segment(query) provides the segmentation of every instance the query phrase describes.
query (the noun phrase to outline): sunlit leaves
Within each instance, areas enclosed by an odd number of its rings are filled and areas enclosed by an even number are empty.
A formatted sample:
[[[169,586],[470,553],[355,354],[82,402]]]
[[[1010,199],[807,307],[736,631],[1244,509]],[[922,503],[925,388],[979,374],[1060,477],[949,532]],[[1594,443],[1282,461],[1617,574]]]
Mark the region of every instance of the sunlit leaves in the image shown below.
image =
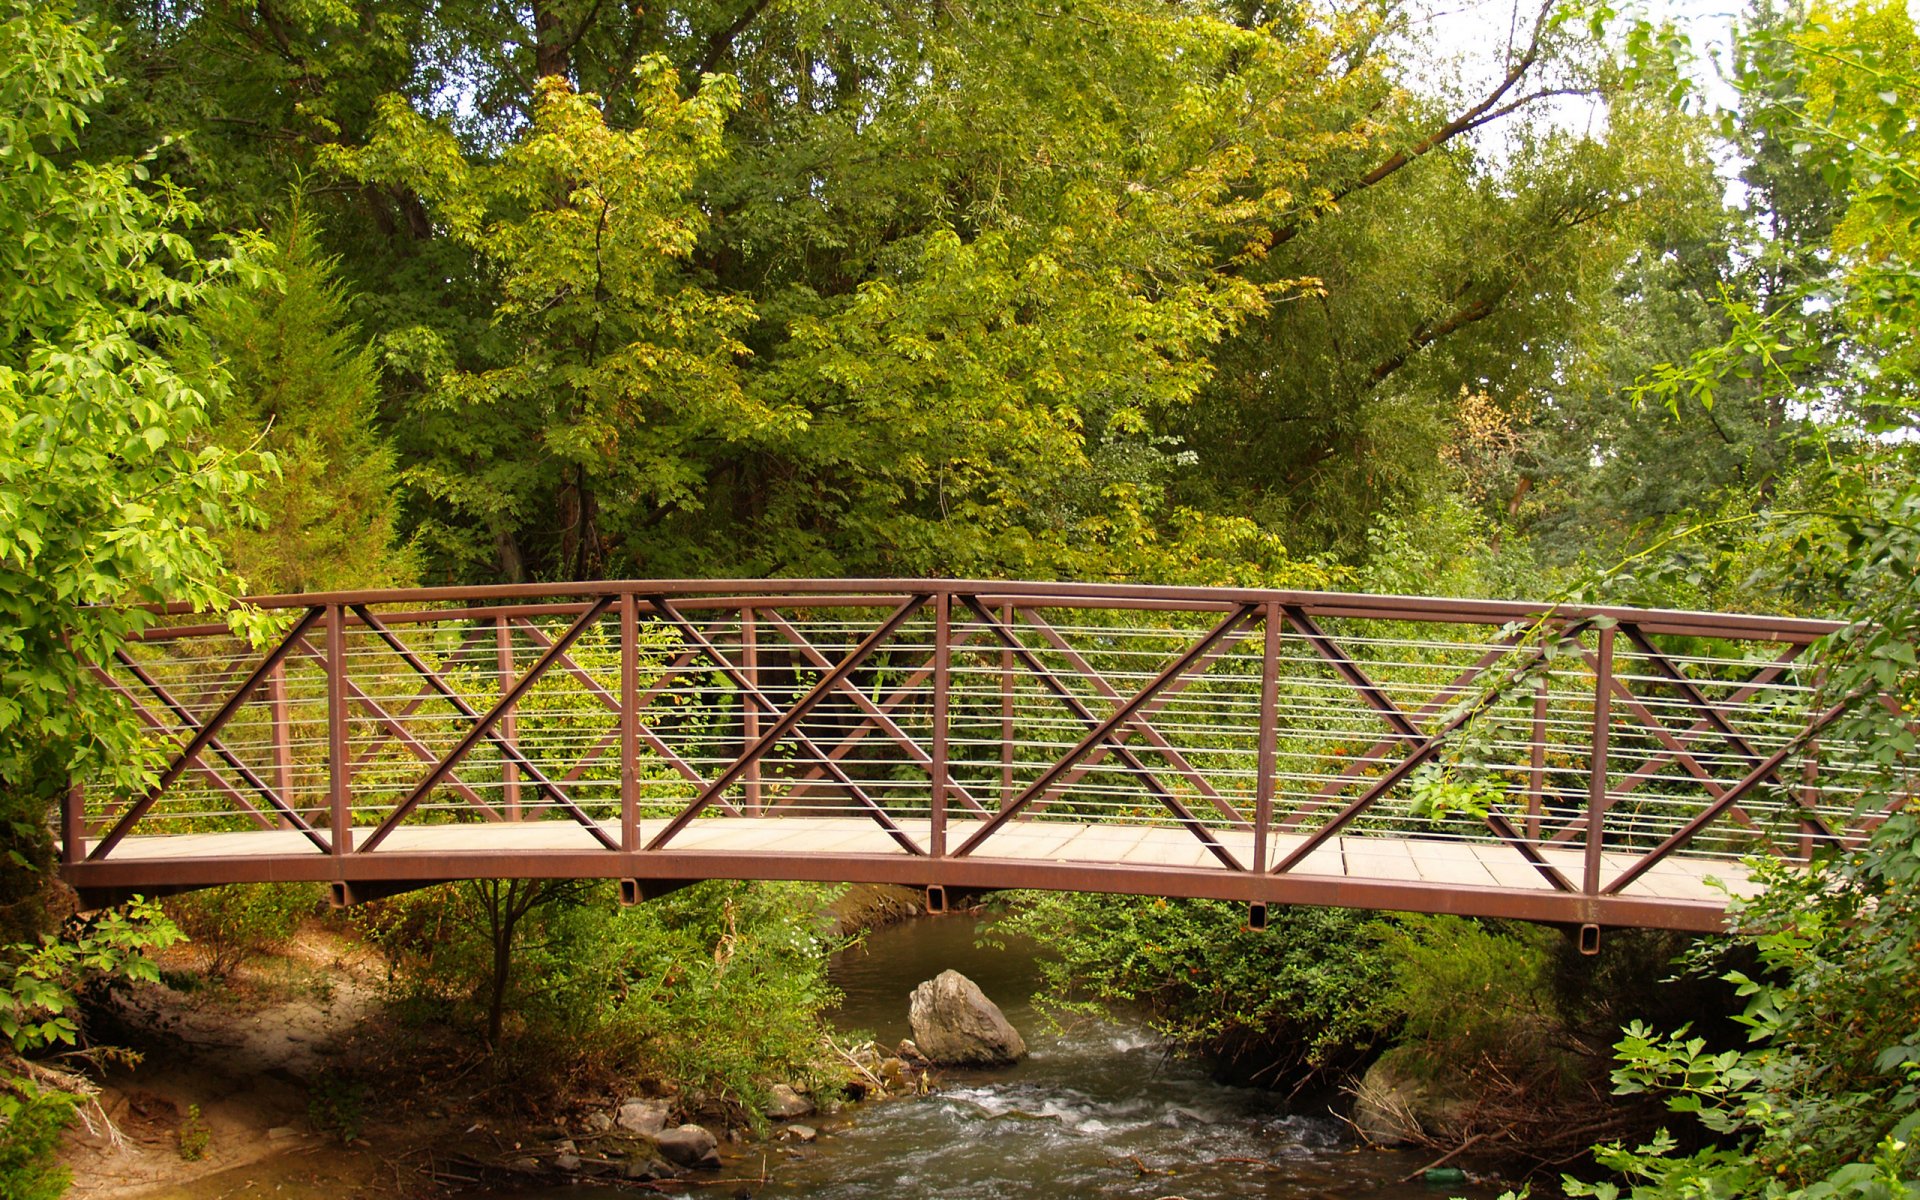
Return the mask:
[[[215,263],[200,258],[181,233],[198,211],[181,192],[137,163],[68,161],[66,155],[107,83],[101,49],[66,4],[13,3],[0,10],[0,776],[21,800],[98,770],[126,785],[140,776],[139,735],[128,714],[97,692],[85,664],[106,660],[144,617],[91,606],[142,600],[221,603],[226,581],[213,536],[241,510],[253,482],[249,461],[208,443],[208,408],[222,382],[218,372],[191,377],[177,366],[179,350],[199,338],[187,315],[217,270],[247,270],[244,258]]]

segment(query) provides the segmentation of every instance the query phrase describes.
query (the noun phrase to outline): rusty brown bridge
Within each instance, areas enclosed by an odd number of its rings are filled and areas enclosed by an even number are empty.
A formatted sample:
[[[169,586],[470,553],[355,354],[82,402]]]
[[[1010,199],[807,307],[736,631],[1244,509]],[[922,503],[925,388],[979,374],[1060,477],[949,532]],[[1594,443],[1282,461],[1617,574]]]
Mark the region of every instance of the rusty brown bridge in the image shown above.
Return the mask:
[[[1836,625],[1776,617],[1265,590],[920,580],[625,581],[257,598],[280,631],[260,647],[207,616],[166,610],[98,675],[146,723],[164,766],[143,795],[76,786],[62,816],[65,878],[93,901],[247,881],[325,881],[342,903],[442,880],[515,877],[620,879],[629,900],[707,877],[879,882],[925,887],[936,907],[949,891],[1033,888],[1229,899],[1253,905],[1302,904],[1466,914],[1578,925],[1716,929],[1729,896],[1750,889],[1750,856],[1796,858],[1859,838],[1860,755],[1820,735],[1838,711],[1821,708],[1808,649]]]

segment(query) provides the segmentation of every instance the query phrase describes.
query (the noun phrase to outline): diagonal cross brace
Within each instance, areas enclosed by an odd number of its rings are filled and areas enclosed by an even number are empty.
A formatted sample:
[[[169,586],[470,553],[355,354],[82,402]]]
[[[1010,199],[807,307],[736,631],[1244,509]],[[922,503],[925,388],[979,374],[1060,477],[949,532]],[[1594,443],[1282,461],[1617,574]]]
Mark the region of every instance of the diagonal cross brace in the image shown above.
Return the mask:
[[[1279,822],[1278,829],[1283,832],[1291,831],[1315,812],[1324,807],[1369,766],[1391,751],[1405,744],[1405,738],[1396,734],[1380,738],[1363,753],[1349,760],[1338,775],[1328,782],[1303,806],[1294,810]],[[1415,721],[1425,720],[1440,713],[1488,669],[1510,653],[1519,634],[1505,639],[1458,675],[1411,715]]]
[[[327,841],[278,792],[240,759],[217,737],[208,739],[207,748],[214,752],[282,817],[286,819],[324,853],[330,852]],[[157,697],[190,729],[199,729],[200,723],[187,708],[127,653],[124,648],[115,652],[118,660]],[[265,815],[222,781],[223,790],[240,802],[258,819],[264,820]],[[218,778],[218,774],[203,764],[205,759],[196,759],[196,763],[207,776]]]
[[[1843,700],[1819,715],[1804,730],[1759,763],[1712,804],[1697,814],[1660,844],[1640,857],[1617,878],[1602,889],[1602,894],[1618,894],[1655,865],[1691,840],[1706,826],[1738,802],[1776,772],[1792,754],[1806,745],[1851,706],[1852,700]]]
[[[1127,728],[1138,733],[1166,759],[1168,763],[1213,804],[1218,813],[1239,828],[1246,829],[1248,823],[1240,812],[1222,796],[1182,752],[1151,723],[1148,712],[1138,712]],[[1068,662],[1076,671],[1089,680],[1105,699],[1117,704],[1123,700],[1121,693],[1096,671],[1086,659],[1074,649],[1056,629],[1030,608],[1021,614]]]
[[[593,623],[612,605],[613,596],[601,596],[566,631],[556,644],[523,674],[484,717],[479,715],[362,605],[353,611],[411,666],[441,688],[444,698],[476,722],[458,744],[430,770],[401,804],[372,833],[356,852],[369,852],[375,849],[481,739],[491,736],[497,723]],[[547,776],[502,737],[495,741],[531,780],[591,833],[608,850],[619,850],[619,843]]]
[[[1219,643],[1258,611],[1257,606],[1241,603],[1197,642],[1192,645],[1130,699],[1116,706],[1112,714],[1089,731],[1081,741],[1055,762],[954,851],[954,857],[966,857],[1031,802],[1048,791],[1084,757],[1103,743],[1112,744],[1113,732],[1129,722],[1159,692],[1180,677]],[[1230,869],[1245,870],[1196,818],[1173,798],[1168,806],[1178,815],[1184,813],[1183,821]],[[1031,652],[1009,635],[975,597],[966,598],[978,616],[1010,643],[1017,653],[1030,660]]]
[[[431,685],[424,690],[416,693],[397,709],[389,711],[389,717],[396,722],[404,722],[423,705],[441,693]],[[384,742],[394,735],[390,733],[372,738],[352,761],[350,767],[355,770],[369,763],[378,755]],[[476,625],[467,631],[448,656],[457,658],[490,630],[484,625]],[[322,652],[318,660],[324,666],[325,658]],[[350,695],[356,690],[350,686],[348,690]]]
[[[845,676],[838,681],[837,690],[851,699],[867,718],[865,725],[878,727],[920,767],[931,769],[933,762],[932,757],[888,715],[887,711],[868,697]],[[833,665],[825,655],[776,611],[766,608],[760,614],[770,622],[818,669],[827,670]],[[958,797],[975,812],[983,815],[988,811],[957,779],[948,782],[949,793]]]
[[[649,843],[647,849],[660,849],[775,745],[792,734],[818,754],[818,750],[798,727],[807,714],[835,689],[837,681],[846,677],[932,599],[931,594],[912,595],[794,704],[782,712],[742,675],[663,597],[649,597],[650,603],[694,640],[698,641],[744,692],[770,711],[780,713],[769,728],[713,781]],[[894,823],[889,815],[835,765],[843,785],[869,808],[877,821],[910,853],[926,853]]]
[[[837,758],[824,754],[812,738],[796,725],[791,735],[800,747],[818,760],[820,767],[884,829],[894,841],[910,854],[926,853],[859,784],[841,767]],[[688,640],[693,641],[741,691],[746,698],[773,716],[779,714],[781,709],[749,679],[689,620],[662,597],[649,601],[670,619]],[[762,750],[754,757],[745,759],[743,770],[752,767],[766,751]],[[649,848],[662,846],[667,835],[663,833]],[[716,792],[713,804],[723,804]],[[748,748],[743,744],[742,755],[747,754]]]
[[[1401,737],[1419,739],[1422,735],[1415,721],[1301,608],[1289,605],[1284,611],[1288,620],[1322,658],[1327,660],[1370,705],[1378,711]],[[1503,814],[1490,811],[1484,815],[1484,823],[1502,840],[1514,848],[1557,890],[1570,892],[1575,889],[1565,875],[1549,863],[1534,840],[1526,836]]]
[[[679,754],[645,723],[635,720],[636,734],[687,780],[703,788],[709,783]],[[562,653],[558,664],[579,682],[612,713],[620,714],[621,702],[568,655]],[[552,647],[552,639],[526,618],[515,618],[514,622],[544,650]],[[573,778],[577,772],[619,738],[617,729],[589,750],[568,778]],[[656,687],[636,703],[636,712],[662,689]],[[723,801],[716,801],[731,817],[740,815],[737,809]],[[692,656],[684,656],[689,663]]]
[[[1287,620],[1320,656],[1332,665],[1339,674],[1379,713],[1401,738],[1417,741],[1424,736],[1417,726],[1391,697],[1367,675],[1363,668],[1323,631],[1304,609],[1292,605],[1282,608]]]
[[[1687,700],[1751,768],[1762,761],[1762,755],[1745,737],[1738,733],[1717,706],[1710,701],[1692,680],[1674,663],[1635,625],[1623,624],[1620,628],[1648,660],[1659,669]],[[1825,838],[1838,841],[1838,835],[1807,799],[1796,791],[1793,796],[1803,812],[1803,818]],[[1745,816],[1737,806],[1733,811],[1736,816]],[[1681,748],[1675,747],[1676,753],[1685,753]]]
[[[1127,723],[1109,734],[1079,762],[1048,784],[1028,806],[1037,812],[1052,792],[1067,788],[1092,771],[1109,752],[1147,786],[1188,832],[1194,835],[1224,865],[1233,870],[1243,869],[1236,859],[1125,742],[1138,724],[1153,715],[1189,682],[1193,675],[1205,671],[1244,636],[1235,628],[1223,636],[1130,714]],[[1002,622],[996,619],[979,599],[970,597],[966,600],[1005,646],[1007,654],[1021,662],[1048,687],[1088,729],[1098,729],[1102,720]],[[1245,822],[1236,811],[1234,822],[1244,828]],[[1113,703],[1121,702],[1117,692]]]
[[[189,767],[252,818],[260,829],[273,829],[275,824],[248,796],[206,762],[205,757],[195,756]],[[122,697],[137,717],[156,733],[165,736],[176,736],[178,731],[150,709],[131,689],[98,664],[91,664],[90,669],[99,681]],[[116,651],[115,657],[149,687],[189,730],[198,730],[199,722],[176,700],[127,657],[124,649]],[[218,738],[209,743],[209,748],[221,756],[230,768],[255,778],[245,780],[251,785],[264,788],[266,784],[229,753]],[[105,818],[113,817],[110,809]]]
[[[291,650],[295,641],[318,621],[325,612],[324,608],[308,608],[292,628],[255,668],[212,717],[200,726],[187,745],[162,772],[151,789],[129,808],[87,856],[87,861],[98,861],[106,857],[159,799],[217,737],[220,730]]]
[[[436,753],[403,725],[402,718],[389,712],[373,697],[351,679],[342,677],[348,699],[359,704],[386,733],[386,737],[375,741],[375,747],[389,738],[398,742],[421,762],[431,764],[437,761]],[[450,789],[486,814],[490,820],[500,820],[499,812],[450,771],[445,781]],[[329,669],[326,654],[303,637],[298,644],[299,653],[318,664],[324,673]],[[354,762],[356,768],[371,759],[370,753]]]
[[[885,697],[876,704],[881,713],[890,714],[915,694],[915,690],[935,673],[935,658],[931,657],[909,674]],[[828,753],[827,758],[837,762],[853,751],[859,743],[878,728],[873,722],[866,722],[848,732]],[[949,640],[949,653],[956,652],[985,631],[981,626],[974,624],[955,631]],[[827,774],[827,768],[816,764],[808,768],[807,772],[794,781],[797,788],[818,780]]]
[[[1274,874],[1288,873],[1444,747],[1446,740],[1475,717],[1505,686],[1497,685],[1477,703],[1467,706],[1439,727],[1361,795],[1327,821],[1272,870]],[[1488,822],[1497,834],[1516,847],[1557,890],[1573,891],[1572,883],[1548,863],[1535,845],[1511,826],[1503,816]],[[1510,649],[1497,651],[1490,662],[1487,656],[1447,690],[1457,692]],[[1555,635],[1561,640],[1577,636],[1582,628],[1577,624]],[[1509,678],[1518,678],[1531,664],[1515,670]],[[1546,655],[1543,648],[1533,653],[1535,663]]]

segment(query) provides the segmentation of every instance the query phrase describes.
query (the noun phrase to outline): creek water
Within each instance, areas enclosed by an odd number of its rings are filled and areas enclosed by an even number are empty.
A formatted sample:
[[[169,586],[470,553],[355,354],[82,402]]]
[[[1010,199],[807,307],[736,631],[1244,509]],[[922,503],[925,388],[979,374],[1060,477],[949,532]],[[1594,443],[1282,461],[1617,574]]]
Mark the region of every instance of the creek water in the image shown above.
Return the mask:
[[[814,1200],[898,1200],[902,1197],[940,1197],[949,1200],[1036,1200],[1080,1196],[1133,1200],[1224,1200],[1237,1197],[1426,1200],[1493,1195],[1492,1189],[1395,1182],[1420,1168],[1429,1156],[1363,1149],[1327,1109],[1265,1091],[1216,1083],[1199,1064],[1167,1057],[1150,1033],[1129,1024],[1089,1024],[1054,1032],[1030,1002],[1038,977],[1031,947],[979,947],[973,918],[958,915],[912,921],[881,930],[834,963],[834,980],[846,998],[835,1020],[844,1032],[871,1035],[886,1047],[908,1035],[908,998],[913,985],[951,967],[971,977],[1026,1036],[1031,1055],[1017,1067],[989,1072],[944,1072],[938,1090],[923,1096],[848,1107],[837,1114],[807,1118],[821,1133],[812,1145],[777,1143],[753,1148],[724,1172],[729,1178],[760,1174],[763,1153],[768,1180],[745,1188],[752,1196]],[[519,1200],[607,1200],[621,1193],[583,1187],[522,1194]],[[690,1195],[737,1194],[736,1186],[688,1190]]]

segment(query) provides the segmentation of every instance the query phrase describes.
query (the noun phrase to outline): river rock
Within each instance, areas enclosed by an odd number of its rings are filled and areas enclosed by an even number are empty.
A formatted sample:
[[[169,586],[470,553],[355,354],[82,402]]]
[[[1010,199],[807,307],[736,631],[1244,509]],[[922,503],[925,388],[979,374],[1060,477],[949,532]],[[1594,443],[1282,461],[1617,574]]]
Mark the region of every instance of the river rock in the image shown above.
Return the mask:
[[[585,1127],[589,1133],[596,1134],[604,1133],[611,1129],[614,1123],[613,1118],[604,1112],[595,1111],[588,1114],[584,1120]]]
[[[579,1170],[582,1164],[582,1160],[577,1154],[566,1152],[555,1156],[554,1165],[557,1170],[564,1172],[573,1172]]]
[[[910,1066],[920,1068],[931,1064],[929,1060],[912,1039],[902,1039],[898,1044],[895,1051],[895,1056]]]
[[[765,1109],[770,1118],[788,1120],[808,1115],[815,1111],[814,1103],[788,1084],[774,1084],[770,1091],[770,1101]]]
[[[955,970],[946,970],[935,978],[917,985],[910,997],[910,1022],[916,1047],[932,1062],[952,1066],[1004,1066],[1018,1061],[1028,1053],[1023,1039],[1007,1020],[1001,1010],[970,979]]]
[[[717,1148],[718,1142],[712,1133],[703,1127],[695,1124],[684,1124],[675,1129],[663,1130],[654,1138],[662,1155],[670,1161],[681,1166],[708,1169],[717,1168],[720,1164]]]
[[[802,1124],[793,1124],[785,1127],[782,1138],[803,1143],[810,1143],[815,1141],[819,1135],[816,1128]]]
[[[664,1160],[649,1154],[636,1154],[629,1157],[623,1165],[621,1171],[622,1177],[628,1180],[647,1182],[673,1178],[678,1172]]]
[[[1464,1127],[1468,1104],[1448,1093],[1443,1081],[1432,1080],[1412,1070],[1401,1055],[1390,1051],[1369,1068],[1354,1091],[1352,1122],[1361,1135],[1377,1146],[1398,1146],[1426,1139],[1452,1140]]]
[[[663,1099],[629,1098],[619,1108],[616,1120],[620,1127],[634,1133],[650,1137],[658,1135],[665,1129],[669,1110],[669,1102]]]

